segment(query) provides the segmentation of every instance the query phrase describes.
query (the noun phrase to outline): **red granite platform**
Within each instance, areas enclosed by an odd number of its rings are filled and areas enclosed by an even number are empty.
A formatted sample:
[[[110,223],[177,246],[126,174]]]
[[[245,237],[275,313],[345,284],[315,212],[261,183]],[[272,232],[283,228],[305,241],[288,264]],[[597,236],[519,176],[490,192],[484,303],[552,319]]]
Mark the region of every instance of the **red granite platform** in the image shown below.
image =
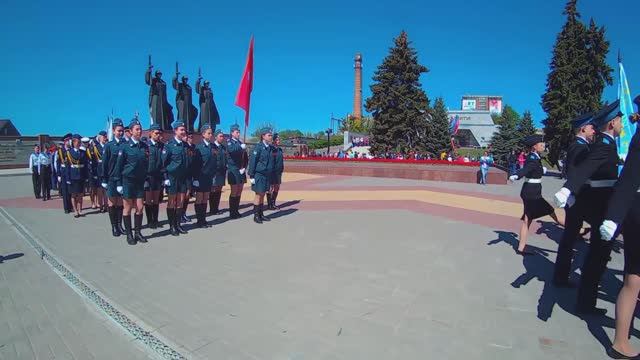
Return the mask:
[[[288,159],[285,163],[285,172],[327,175],[362,176],[371,177],[399,178],[421,180],[428,180],[450,182],[478,183],[479,171],[478,167],[455,165],[446,165],[382,162],[384,163],[370,162],[329,161],[308,160],[296,160]],[[487,178],[488,184],[499,184],[503,185],[507,183],[507,173],[497,168],[491,168]]]

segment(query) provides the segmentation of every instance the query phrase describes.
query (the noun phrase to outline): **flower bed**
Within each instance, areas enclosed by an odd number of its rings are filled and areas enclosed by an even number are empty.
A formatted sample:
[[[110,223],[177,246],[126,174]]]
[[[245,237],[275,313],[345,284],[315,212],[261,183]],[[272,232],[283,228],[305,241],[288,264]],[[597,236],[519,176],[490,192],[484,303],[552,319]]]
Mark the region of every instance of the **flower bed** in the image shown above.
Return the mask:
[[[465,162],[461,159],[453,161],[441,160],[426,160],[404,159],[380,159],[376,158],[372,159],[360,158],[355,159],[347,158],[323,157],[311,157],[289,156],[285,156],[286,160],[315,161],[351,162],[368,163],[383,163],[406,164],[444,165],[455,166],[480,167],[480,162]]]

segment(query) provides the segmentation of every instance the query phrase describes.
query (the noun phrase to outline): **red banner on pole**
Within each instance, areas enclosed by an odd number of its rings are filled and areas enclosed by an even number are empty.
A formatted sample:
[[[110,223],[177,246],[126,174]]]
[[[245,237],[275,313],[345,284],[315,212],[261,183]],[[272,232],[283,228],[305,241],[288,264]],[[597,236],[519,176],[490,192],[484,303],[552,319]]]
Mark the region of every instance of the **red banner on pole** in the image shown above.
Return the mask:
[[[241,82],[236,96],[235,105],[245,110],[245,127],[247,127],[249,123],[250,101],[251,94],[253,85],[253,58],[254,40],[252,35],[250,42],[246,63]]]

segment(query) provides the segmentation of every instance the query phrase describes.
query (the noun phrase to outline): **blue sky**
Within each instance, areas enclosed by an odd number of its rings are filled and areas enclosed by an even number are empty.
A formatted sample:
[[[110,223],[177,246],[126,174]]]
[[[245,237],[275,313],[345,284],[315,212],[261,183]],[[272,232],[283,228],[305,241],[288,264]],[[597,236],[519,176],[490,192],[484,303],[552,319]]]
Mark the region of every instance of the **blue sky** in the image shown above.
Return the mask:
[[[518,111],[531,110],[537,123],[544,118],[539,99],[544,90],[553,43],[563,23],[564,0],[540,1],[485,0],[449,1],[343,1],[327,0],[308,5],[299,1],[169,1],[143,2],[117,0],[105,2],[4,0],[0,25],[0,118],[11,118],[23,134],[78,132],[90,136],[103,128],[112,107],[116,115],[128,121],[139,110],[144,125],[148,125],[147,88],[144,82],[148,54],[152,54],[154,66],[163,70],[165,80],[170,80],[176,60],[194,84],[198,65],[212,85],[225,131],[234,121],[242,122],[244,112],[233,104],[244,65],[250,35],[255,35],[255,75],[250,128],[265,122],[274,123],[278,129],[296,128],[313,132],[328,128],[330,115],[341,117],[351,112],[353,91],[353,56],[358,51],[364,55],[364,98],[370,94],[371,76],[388,51],[394,37],[404,28],[418,51],[420,62],[431,70],[422,79],[423,87],[432,101],[442,95],[450,109],[459,109],[462,94],[499,94]],[[640,9],[640,1],[625,0],[605,5],[601,0],[579,0],[578,5],[584,22],[593,16],[599,25],[605,25],[611,45],[609,64],[616,67],[616,50],[621,47],[632,93],[640,89],[640,49],[635,38],[637,30],[634,19]],[[616,96],[616,83],[605,91],[605,97],[610,99]],[[174,92],[170,87],[168,97],[173,104]]]

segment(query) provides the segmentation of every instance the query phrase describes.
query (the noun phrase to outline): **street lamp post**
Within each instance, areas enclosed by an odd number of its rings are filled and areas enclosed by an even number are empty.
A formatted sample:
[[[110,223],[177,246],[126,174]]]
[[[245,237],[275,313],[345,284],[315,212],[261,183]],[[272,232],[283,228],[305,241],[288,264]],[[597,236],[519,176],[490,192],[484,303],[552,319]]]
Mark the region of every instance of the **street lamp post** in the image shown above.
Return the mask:
[[[333,132],[334,131],[330,128],[329,128],[325,131],[327,135],[327,157],[330,157],[330,136]]]

